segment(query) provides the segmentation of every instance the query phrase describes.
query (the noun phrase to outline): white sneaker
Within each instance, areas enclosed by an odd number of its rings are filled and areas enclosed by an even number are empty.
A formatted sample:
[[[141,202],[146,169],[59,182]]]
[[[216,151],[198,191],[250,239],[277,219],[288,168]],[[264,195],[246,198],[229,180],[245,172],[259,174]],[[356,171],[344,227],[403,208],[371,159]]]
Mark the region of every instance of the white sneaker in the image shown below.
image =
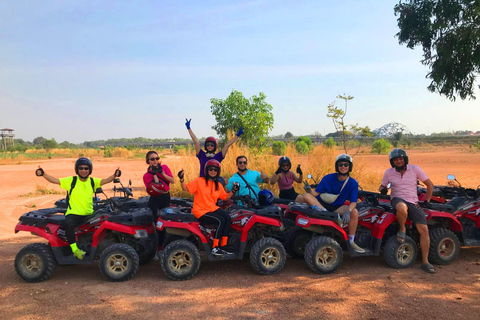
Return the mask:
[[[224,254],[223,250],[222,250],[218,247],[216,247],[212,249],[211,252],[213,255],[218,256],[224,256]]]
[[[224,255],[234,255],[234,253],[226,250],[222,248],[220,248],[221,252],[223,252]]]
[[[365,253],[365,250],[357,245],[355,242],[351,242],[350,245],[353,250],[358,253]]]

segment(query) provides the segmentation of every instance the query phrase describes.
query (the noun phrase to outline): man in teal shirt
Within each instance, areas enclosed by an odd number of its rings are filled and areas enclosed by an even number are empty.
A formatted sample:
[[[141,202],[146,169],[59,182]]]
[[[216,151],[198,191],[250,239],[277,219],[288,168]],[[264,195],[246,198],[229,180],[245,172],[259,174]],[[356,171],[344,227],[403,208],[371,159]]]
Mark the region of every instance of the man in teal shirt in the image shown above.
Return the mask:
[[[247,169],[247,157],[242,155],[236,158],[236,162],[238,171],[230,178],[226,187],[227,191],[231,191],[234,183],[238,183],[240,187],[239,192],[238,190],[237,195],[242,196],[248,196],[255,201],[258,201],[258,193],[260,190],[258,183],[267,183],[270,179],[265,173],[251,170]]]

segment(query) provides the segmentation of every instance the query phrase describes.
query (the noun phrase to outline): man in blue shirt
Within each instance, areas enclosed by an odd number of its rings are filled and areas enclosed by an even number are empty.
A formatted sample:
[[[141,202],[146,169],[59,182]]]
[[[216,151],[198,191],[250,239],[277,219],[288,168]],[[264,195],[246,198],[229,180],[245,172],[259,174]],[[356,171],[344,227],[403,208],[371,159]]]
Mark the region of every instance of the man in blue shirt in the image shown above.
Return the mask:
[[[247,169],[247,159],[244,155],[236,157],[236,162],[238,171],[229,179],[226,187],[227,191],[231,191],[235,182],[237,182],[240,187],[236,195],[243,196],[249,195],[253,201],[258,201],[258,193],[260,190],[258,183],[264,183],[268,182],[270,178],[264,173]]]
[[[353,165],[352,158],[347,154],[341,154],[336,158],[335,165],[336,173],[325,175],[314,191],[308,186],[304,189],[308,192],[303,195],[305,201],[315,209],[320,210],[326,210],[340,214],[344,225],[348,224],[347,232],[350,244],[353,250],[359,253],[365,253],[364,249],[355,244],[354,240],[358,222],[358,211],[356,207],[358,199],[358,182],[348,175],[352,171]],[[343,204],[346,200],[350,201],[349,205]]]

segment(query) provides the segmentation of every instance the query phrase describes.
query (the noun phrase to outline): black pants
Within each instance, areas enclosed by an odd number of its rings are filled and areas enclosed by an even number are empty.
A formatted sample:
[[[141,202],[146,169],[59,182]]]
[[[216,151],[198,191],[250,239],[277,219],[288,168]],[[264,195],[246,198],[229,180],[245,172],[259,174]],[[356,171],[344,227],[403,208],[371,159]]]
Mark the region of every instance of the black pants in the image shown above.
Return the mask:
[[[76,242],[75,234],[74,229],[79,226],[83,224],[87,220],[89,216],[80,215],[72,214],[68,214],[65,218],[65,223],[64,227],[66,236],[69,243],[70,244],[72,244]]]
[[[149,207],[152,211],[154,220],[154,223],[156,223],[158,218],[158,210],[165,208],[170,206],[170,193],[166,193],[158,196],[150,196],[149,201]]]
[[[198,218],[199,222],[203,225],[216,225],[217,227],[215,233],[215,239],[219,239],[222,237],[228,237],[230,232],[231,224],[231,219],[230,215],[220,208],[215,211],[207,213],[202,216]]]

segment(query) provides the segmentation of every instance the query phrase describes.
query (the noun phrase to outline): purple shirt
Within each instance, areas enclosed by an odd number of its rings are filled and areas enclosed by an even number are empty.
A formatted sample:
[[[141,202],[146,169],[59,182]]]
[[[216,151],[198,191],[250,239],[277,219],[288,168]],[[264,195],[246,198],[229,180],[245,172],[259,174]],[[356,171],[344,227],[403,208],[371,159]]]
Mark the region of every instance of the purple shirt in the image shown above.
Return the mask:
[[[293,179],[293,175],[292,171],[288,171],[287,173],[283,172],[277,183],[278,183],[279,190],[288,190],[292,188],[294,180]]]
[[[394,168],[387,169],[384,174],[384,176],[381,185],[386,186],[391,182],[391,199],[397,197],[414,204],[418,203],[417,186],[417,179],[423,182],[429,179],[425,172],[418,166],[414,165],[408,164],[406,170],[403,175]]]
[[[197,155],[198,160],[199,158],[200,164],[200,177],[205,177],[205,171],[204,173],[205,167],[205,165],[207,161],[212,159],[217,160],[220,164],[224,158],[222,153],[221,151],[217,153],[212,157],[207,157],[205,152],[201,149]]]

